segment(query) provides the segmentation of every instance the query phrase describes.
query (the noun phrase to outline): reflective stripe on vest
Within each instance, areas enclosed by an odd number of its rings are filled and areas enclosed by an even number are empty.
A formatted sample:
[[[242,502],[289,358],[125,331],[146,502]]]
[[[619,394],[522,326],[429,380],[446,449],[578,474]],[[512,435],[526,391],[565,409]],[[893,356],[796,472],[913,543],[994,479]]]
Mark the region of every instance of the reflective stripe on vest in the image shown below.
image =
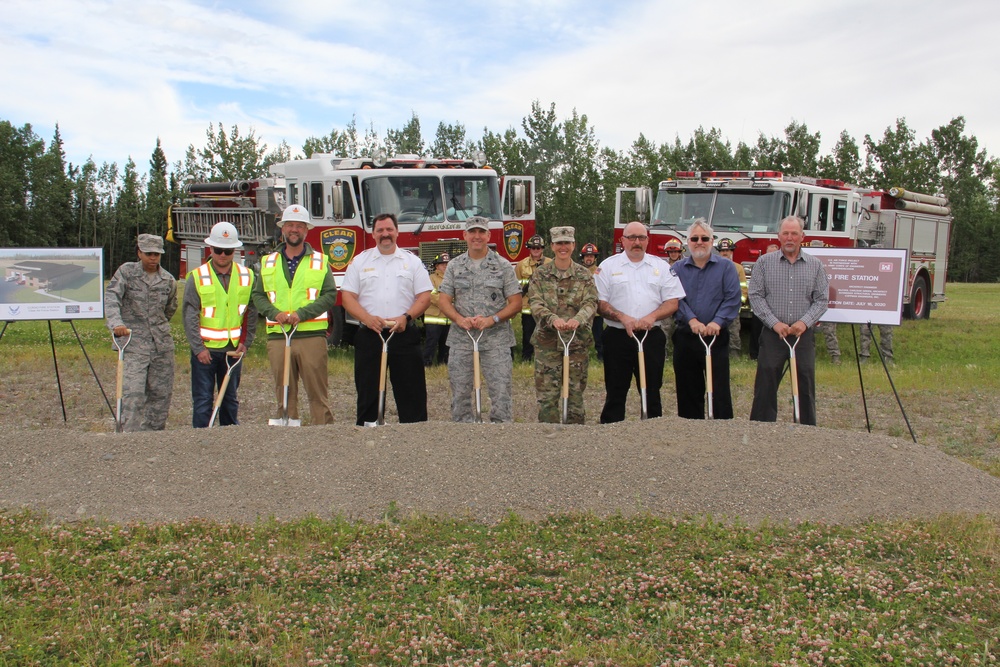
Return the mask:
[[[429,316],[425,314],[423,319],[425,324],[448,325],[451,323],[449,319],[445,317],[437,316]]]
[[[200,317],[200,335],[207,348],[223,348],[230,344],[237,347],[243,332],[242,328],[243,316],[247,309],[252,289],[253,275],[251,271],[242,265],[234,263],[231,271],[228,291],[224,289],[209,262],[200,266],[192,272],[196,277],[195,283],[202,306]]]
[[[319,298],[326,276],[329,271],[325,254],[313,251],[308,262],[301,261],[290,286],[287,281],[279,253],[273,253],[265,257],[261,269],[261,278],[264,290],[270,302],[282,312],[293,312],[311,303]],[[327,329],[328,313],[324,312],[311,319],[298,323],[298,331],[318,331]],[[267,318],[267,333],[281,333],[281,326],[274,320]]]

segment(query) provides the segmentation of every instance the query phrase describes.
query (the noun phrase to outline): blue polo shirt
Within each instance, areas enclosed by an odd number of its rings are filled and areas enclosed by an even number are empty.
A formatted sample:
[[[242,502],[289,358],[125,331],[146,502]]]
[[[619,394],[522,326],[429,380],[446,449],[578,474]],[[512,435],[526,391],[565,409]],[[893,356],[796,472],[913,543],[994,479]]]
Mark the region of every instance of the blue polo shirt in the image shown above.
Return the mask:
[[[686,295],[680,302],[675,318],[682,328],[689,329],[689,322],[693,317],[706,325],[714,321],[724,330],[738,315],[741,302],[741,288],[738,274],[734,262],[713,253],[704,267],[700,269],[691,257],[687,257],[677,262],[671,267],[680,280]]]

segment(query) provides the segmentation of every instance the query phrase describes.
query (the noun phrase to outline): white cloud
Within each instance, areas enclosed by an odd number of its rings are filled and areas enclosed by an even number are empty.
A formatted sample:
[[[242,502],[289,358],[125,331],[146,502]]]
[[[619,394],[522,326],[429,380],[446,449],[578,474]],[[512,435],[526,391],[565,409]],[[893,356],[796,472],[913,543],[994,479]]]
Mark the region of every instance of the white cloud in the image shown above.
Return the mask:
[[[471,139],[479,138],[483,126],[498,132],[520,125],[533,100],[555,104],[559,118],[586,113],[603,145],[624,150],[642,133],[655,142],[686,141],[697,127],[718,127],[729,141],[754,143],[759,133],[779,137],[792,118],[821,133],[828,151],[844,128],[860,143],[866,132],[876,137],[902,116],[921,139],[959,114],[987,150],[1000,146],[999,94],[991,83],[1000,48],[993,34],[1000,7],[974,2],[798,2],[721,0],[711,3],[670,1],[465,3],[317,0],[279,4],[162,0],[158,2],[14,0],[0,26],[0,59],[17,65],[0,69],[0,117],[17,125],[30,122],[46,140],[58,121],[70,160],[125,161],[130,154],[142,170],[159,136],[171,162],[180,159],[187,144],[203,145],[209,121],[253,130],[272,147],[284,139],[296,150],[309,135],[324,135],[356,116],[360,130],[373,123],[380,134],[403,125],[417,112],[429,143],[439,122],[464,124]]]

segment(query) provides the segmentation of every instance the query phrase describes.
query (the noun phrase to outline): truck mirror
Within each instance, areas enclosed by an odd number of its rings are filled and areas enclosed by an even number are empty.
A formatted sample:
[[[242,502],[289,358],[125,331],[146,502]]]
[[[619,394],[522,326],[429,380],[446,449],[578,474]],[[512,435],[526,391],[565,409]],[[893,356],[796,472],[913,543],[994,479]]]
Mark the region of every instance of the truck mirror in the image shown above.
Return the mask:
[[[334,219],[338,222],[342,222],[344,217],[344,201],[342,181],[337,179],[333,184],[332,189],[332,207]]]
[[[638,219],[644,223],[647,219],[651,204],[652,198],[652,188],[644,186],[636,189],[635,194],[635,207]]]
[[[527,196],[525,184],[522,182],[515,182],[511,184],[511,195],[513,200],[511,215],[515,217],[523,216],[527,211],[526,200]]]

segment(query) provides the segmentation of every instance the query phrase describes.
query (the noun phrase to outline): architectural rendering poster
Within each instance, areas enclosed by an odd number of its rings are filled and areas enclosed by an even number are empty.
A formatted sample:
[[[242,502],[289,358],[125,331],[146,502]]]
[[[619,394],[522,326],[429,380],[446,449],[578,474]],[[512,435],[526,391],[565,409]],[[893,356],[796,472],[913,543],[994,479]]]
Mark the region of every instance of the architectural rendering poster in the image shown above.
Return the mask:
[[[103,257],[101,248],[9,248],[0,250],[0,320],[67,320],[103,318]]]
[[[858,324],[878,324],[899,325],[901,320],[903,295],[907,277],[907,251],[902,249],[859,249],[802,247],[804,251],[816,256],[826,267],[830,285],[829,296],[829,309],[821,321]]]

